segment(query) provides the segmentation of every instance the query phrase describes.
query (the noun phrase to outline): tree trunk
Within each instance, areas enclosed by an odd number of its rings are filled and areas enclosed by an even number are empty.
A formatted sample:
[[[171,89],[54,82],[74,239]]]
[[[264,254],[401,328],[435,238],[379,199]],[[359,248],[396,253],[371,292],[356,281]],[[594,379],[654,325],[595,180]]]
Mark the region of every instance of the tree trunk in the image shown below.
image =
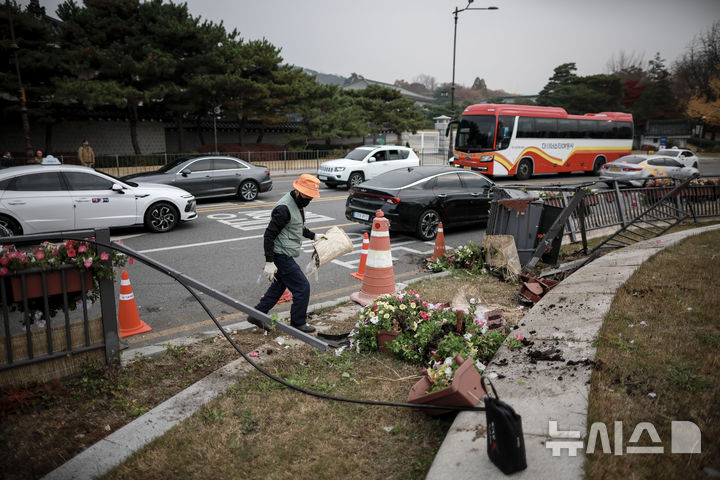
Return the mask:
[[[45,125],[45,154],[49,154],[53,153],[52,139],[52,135],[53,125],[49,123]]]
[[[178,152],[184,152],[184,134],[183,123],[182,112],[176,112],[176,123],[178,134]]]
[[[205,141],[204,132],[201,123],[202,123],[203,117],[202,117],[198,115],[196,118],[196,126],[201,147],[205,145]]]
[[[128,103],[130,128],[131,140],[135,155],[142,154],[138,143],[137,132],[138,115],[137,110],[137,106],[135,100],[130,100]]]
[[[247,122],[247,118],[244,114],[240,119],[239,132],[239,144],[240,146],[244,146],[244,135]]]
[[[260,127],[260,131],[258,136],[256,140],[256,143],[259,144],[261,143],[264,136],[264,124],[261,123]]]

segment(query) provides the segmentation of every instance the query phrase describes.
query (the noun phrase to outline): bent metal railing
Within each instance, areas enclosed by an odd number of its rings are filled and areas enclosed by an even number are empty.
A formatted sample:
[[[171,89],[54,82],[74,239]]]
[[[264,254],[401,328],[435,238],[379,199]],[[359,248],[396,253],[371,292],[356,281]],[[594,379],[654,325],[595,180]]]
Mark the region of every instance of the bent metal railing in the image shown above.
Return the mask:
[[[56,347],[57,321],[54,325],[48,304],[48,291],[46,283],[48,272],[38,271],[42,275],[43,287],[44,307],[46,350],[42,355],[35,355],[36,347],[32,339],[37,336],[31,330],[31,320],[28,316],[28,303],[25,277],[33,272],[28,270],[20,274],[23,294],[21,301],[24,306],[23,327],[26,339],[25,348],[28,358],[20,360],[15,360],[11,338],[13,331],[10,316],[10,298],[11,290],[7,276],[0,283],[0,299],[2,303],[0,310],[2,314],[5,352],[4,359],[0,354],[0,372],[10,369],[77,353],[104,348],[106,361],[110,363],[118,360],[119,343],[114,286],[112,279],[99,279],[103,338],[102,342],[91,342],[89,338],[87,303],[83,288],[82,307],[82,316],[84,343],[80,346],[73,346],[70,316],[67,303],[67,288],[63,285],[62,294],[65,300],[62,312],[64,319],[64,334],[67,340],[60,348]],[[300,331],[282,322],[275,322],[266,314],[256,310],[252,307],[194,279],[121,244],[111,241],[108,229],[101,230],[83,230],[11,237],[2,237],[2,244],[13,244],[17,246],[33,246],[45,241],[58,241],[71,240],[86,241],[97,245],[99,254],[113,250],[120,252],[174,279],[184,287],[196,298],[196,290],[261,321],[268,327],[272,325],[279,330],[323,351],[328,349],[329,345],[325,341]]]

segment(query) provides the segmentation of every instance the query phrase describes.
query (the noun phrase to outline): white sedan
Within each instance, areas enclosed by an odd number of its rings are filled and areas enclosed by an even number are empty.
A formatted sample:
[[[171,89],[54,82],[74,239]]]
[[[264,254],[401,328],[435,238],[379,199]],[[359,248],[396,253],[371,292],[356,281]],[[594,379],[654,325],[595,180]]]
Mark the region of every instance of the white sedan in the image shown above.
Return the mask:
[[[628,155],[619,158],[612,162],[604,164],[600,171],[600,181],[615,181],[633,186],[643,186],[649,180],[655,178],[662,178],[685,179],[700,174],[696,168],[685,166],[677,160],[669,157],[656,155]]]
[[[0,227],[0,232],[8,230],[17,235],[79,229],[143,225],[152,232],[166,232],[171,230],[181,221],[188,221],[197,218],[195,197],[184,190],[171,186],[155,184],[140,184],[132,186],[117,179],[86,167],[70,165],[27,165],[0,170]]]
[[[674,147],[667,149],[662,149],[655,152],[655,155],[665,156],[673,158],[681,163],[687,167],[699,168],[699,158],[690,150]]]

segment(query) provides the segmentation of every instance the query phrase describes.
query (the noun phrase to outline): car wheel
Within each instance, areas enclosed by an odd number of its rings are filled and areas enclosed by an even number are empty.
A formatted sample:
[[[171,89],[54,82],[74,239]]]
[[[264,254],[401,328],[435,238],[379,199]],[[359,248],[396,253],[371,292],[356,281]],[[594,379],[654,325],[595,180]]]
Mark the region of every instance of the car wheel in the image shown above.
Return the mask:
[[[258,195],[259,191],[258,186],[254,181],[248,180],[243,182],[240,186],[238,191],[238,195],[242,200],[247,201],[252,201],[256,199]]]
[[[604,158],[600,157],[602,158],[597,158],[594,162],[593,167],[591,171],[586,172],[587,175],[599,175],[601,169],[604,164],[606,163]]]
[[[530,160],[525,159],[520,161],[516,171],[516,178],[519,180],[527,180],[532,176],[533,170]]]
[[[152,233],[163,233],[171,230],[179,223],[179,214],[177,208],[173,205],[167,202],[159,202],[150,206],[146,212],[144,218],[145,225]]]
[[[435,209],[430,209],[423,211],[418,219],[416,230],[417,237],[425,241],[434,239],[437,233],[438,225],[441,220],[440,215]]]
[[[326,187],[330,189],[334,189],[338,186],[336,184],[326,183],[325,182]]]
[[[350,176],[347,183],[349,189],[363,182],[364,181],[364,177],[362,173],[358,172],[353,172]]]
[[[4,216],[0,216],[0,237],[13,236],[22,235],[22,228],[12,219],[8,217]]]

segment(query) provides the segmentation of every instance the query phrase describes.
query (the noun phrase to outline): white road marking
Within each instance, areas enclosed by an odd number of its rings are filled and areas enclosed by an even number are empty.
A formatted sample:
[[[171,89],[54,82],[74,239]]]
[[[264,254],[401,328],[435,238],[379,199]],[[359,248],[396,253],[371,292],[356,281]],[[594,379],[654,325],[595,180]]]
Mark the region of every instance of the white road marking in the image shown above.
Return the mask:
[[[222,224],[244,231],[264,229],[269,223],[271,216],[271,210],[257,210],[255,211],[247,211],[235,213],[218,213],[206,215],[208,219],[215,220]],[[334,218],[307,211],[305,213],[305,224],[327,221],[334,221]]]

